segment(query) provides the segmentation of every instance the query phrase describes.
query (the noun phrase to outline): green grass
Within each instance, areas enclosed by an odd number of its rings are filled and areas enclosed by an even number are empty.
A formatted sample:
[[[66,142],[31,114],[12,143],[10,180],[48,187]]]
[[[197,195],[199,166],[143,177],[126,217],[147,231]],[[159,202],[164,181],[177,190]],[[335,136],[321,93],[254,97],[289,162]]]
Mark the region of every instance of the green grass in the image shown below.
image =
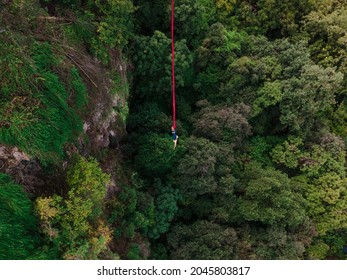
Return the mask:
[[[68,105],[68,100],[71,93],[58,74],[59,60],[52,51],[49,43],[41,43],[33,41],[29,46],[21,46],[11,45],[4,41],[0,40],[0,47],[2,51],[0,63],[0,82],[2,86],[0,90],[0,142],[17,146],[32,156],[38,158],[44,163],[50,163],[60,160],[64,155],[64,145],[68,142],[73,141],[82,129],[82,122],[76,111],[84,106],[87,101],[86,88],[76,69],[71,69],[72,83],[72,90],[75,97],[76,109]],[[14,37],[21,35],[15,34],[9,34]]]

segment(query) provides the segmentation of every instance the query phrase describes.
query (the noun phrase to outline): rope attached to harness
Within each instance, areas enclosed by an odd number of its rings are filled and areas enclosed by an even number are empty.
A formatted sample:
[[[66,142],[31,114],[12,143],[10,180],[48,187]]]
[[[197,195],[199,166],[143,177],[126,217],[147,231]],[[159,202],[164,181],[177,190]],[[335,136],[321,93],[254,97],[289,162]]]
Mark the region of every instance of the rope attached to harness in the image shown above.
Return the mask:
[[[174,7],[174,0],[172,0],[172,4],[171,23],[171,39],[172,59],[172,106],[173,112],[172,116],[173,120],[173,124],[172,125],[175,130],[176,128],[176,103],[175,84],[175,60],[174,62],[175,56],[174,36],[174,12],[175,14]]]

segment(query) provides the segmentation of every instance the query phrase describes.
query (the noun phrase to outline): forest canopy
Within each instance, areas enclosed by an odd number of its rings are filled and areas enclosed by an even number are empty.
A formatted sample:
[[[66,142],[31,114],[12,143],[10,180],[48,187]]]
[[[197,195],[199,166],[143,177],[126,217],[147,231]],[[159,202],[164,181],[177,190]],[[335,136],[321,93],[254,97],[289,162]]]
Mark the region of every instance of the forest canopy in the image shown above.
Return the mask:
[[[170,128],[172,124],[171,81],[171,38],[170,27],[171,1],[127,0],[106,1],[54,0],[0,1],[0,241],[0,259],[301,259],[346,259],[347,229],[347,188],[346,165],[347,117],[346,89],[347,83],[347,1],[307,0],[303,1],[275,0],[175,0],[175,60],[178,145],[174,148]]]

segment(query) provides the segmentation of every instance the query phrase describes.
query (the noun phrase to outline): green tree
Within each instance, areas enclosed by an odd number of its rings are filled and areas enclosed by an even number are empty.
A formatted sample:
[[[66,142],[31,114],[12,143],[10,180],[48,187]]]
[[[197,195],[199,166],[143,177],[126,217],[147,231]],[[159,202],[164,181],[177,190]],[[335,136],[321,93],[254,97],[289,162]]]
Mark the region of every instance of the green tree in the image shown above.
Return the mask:
[[[329,247],[329,246],[322,241],[321,240],[316,243],[311,245],[307,250],[308,255],[310,259],[320,260],[326,258],[330,248]]]
[[[325,174],[314,180],[307,186],[306,193],[309,209],[309,213],[313,218],[317,226],[317,230],[320,235],[324,235],[329,231],[340,229],[347,229],[347,217],[342,213],[347,210],[347,205],[346,201],[347,197],[347,179],[342,179],[335,173],[331,172]]]
[[[186,154],[180,161],[177,168],[177,178],[176,182],[177,186],[185,197],[189,199],[193,199],[198,195],[215,192],[217,188],[217,183],[214,176],[216,169],[218,147],[207,139],[191,137],[187,141],[186,146],[189,147]]]
[[[208,31],[200,46],[196,50],[196,57],[194,61],[197,74],[194,84],[194,89],[197,90],[206,98],[213,101],[217,99],[219,90],[221,85],[227,77],[226,76],[227,72],[226,71],[231,61],[240,53],[242,45],[246,39],[246,34],[239,32],[227,30],[221,23],[217,23],[210,26]]]
[[[173,149],[173,145],[172,140],[169,136],[165,137],[158,134],[151,133],[141,137],[139,140],[139,144],[138,153],[135,159],[135,163],[138,169],[142,171],[144,175],[149,176],[159,177],[164,175],[168,173],[174,166],[177,161],[177,154],[179,154],[181,150],[181,144],[177,149]]]
[[[286,174],[272,168],[262,169],[259,164],[251,163],[246,166],[245,172],[243,175],[247,181],[247,183],[244,188],[245,193],[238,201],[242,217],[247,221],[258,221],[268,225],[287,225],[291,227],[297,226],[306,221],[305,201],[302,196],[300,186],[297,182],[290,180]]]
[[[165,113],[161,111],[157,103],[153,102],[154,103],[149,103],[141,104],[140,108],[135,108],[129,116],[127,126],[127,130],[131,132],[135,132],[139,130],[144,134],[151,133],[157,133],[159,134],[169,129],[171,124],[171,119]]]
[[[168,236],[168,242],[171,253],[171,258],[176,259],[183,259],[187,260],[192,259],[197,259],[206,260],[210,259],[214,260],[233,259],[235,258],[235,249],[237,242],[237,236],[236,231],[232,228],[225,227],[208,221],[198,221],[191,225],[176,225],[170,232]]]
[[[345,161],[345,145],[341,138],[332,134],[327,134],[320,137],[319,144],[312,144],[309,149],[305,149],[302,139],[295,137],[290,137],[281,144],[276,146],[271,153],[274,162],[281,164],[288,168],[299,170],[310,178],[316,178],[326,173],[333,172],[337,173],[341,178],[345,178],[345,171],[344,167]]]
[[[243,103],[252,106],[252,121],[255,131],[261,133],[276,132],[288,130],[307,138],[315,127],[324,127],[327,119],[333,114],[336,98],[340,91],[344,76],[330,67],[324,68],[316,64],[310,59],[307,44],[303,41],[292,43],[286,39],[269,42],[265,37],[254,37],[250,36],[246,47],[244,47],[246,55],[233,59],[230,64],[227,71],[227,83],[222,86],[219,95],[225,99]],[[278,123],[275,127],[268,124]]]
[[[244,1],[238,0],[234,6],[232,15],[234,15],[238,20],[240,27],[253,34],[265,34],[271,38],[276,38],[284,36],[291,36],[298,33],[300,20],[314,8],[313,4],[316,1],[310,0],[301,1],[297,0],[286,0],[282,1],[278,0],[256,0]]]
[[[272,83],[281,78],[282,70],[284,67],[288,67],[288,62],[293,63],[297,61],[296,57],[300,55],[300,61],[304,60],[305,56],[302,52],[297,53],[304,48],[298,43],[294,48],[290,43],[285,40],[278,40],[274,42],[270,42],[264,37],[249,36],[245,38],[240,50],[234,58],[228,60],[228,67],[226,71],[226,76],[225,83],[221,85],[219,96],[225,100],[237,102],[243,102],[251,106],[258,96],[257,94],[261,95],[262,100],[256,101],[255,105],[260,106],[267,99],[271,99],[266,97],[268,87],[261,90],[260,88],[264,87],[265,82]],[[288,60],[281,62],[280,57],[283,52]],[[257,111],[260,109],[253,105],[253,109]]]
[[[346,196],[345,149],[345,145],[341,138],[331,134],[326,134],[320,138],[318,144],[311,145],[309,149],[305,149],[300,139],[292,139],[274,148],[272,154],[274,161],[280,163],[293,170],[295,170],[298,175],[295,180],[299,182],[303,187],[303,193],[307,203],[308,214],[315,224],[318,232],[321,236],[327,234],[327,232],[346,228],[346,217],[342,214],[346,209]]]
[[[306,250],[311,241],[313,233],[309,223],[301,227],[294,230],[290,230],[280,225],[263,228],[251,228],[249,232],[247,232],[251,237],[252,251],[249,255],[255,259],[266,260],[297,260],[304,259]]]
[[[155,30],[168,30],[170,26],[169,27],[168,17],[163,17],[163,11],[166,11],[168,9],[169,3],[164,0],[155,1],[145,0],[135,0],[133,1],[135,8],[136,6],[135,12],[135,16],[136,20],[135,23],[138,30],[140,34],[148,36],[154,33]]]
[[[158,103],[161,107],[166,109],[168,105],[166,104],[171,104],[170,94],[171,90],[171,52],[170,47],[171,41],[166,35],[159,31],[155,31],[152,37],[139,36],[135,38],[134,54],[135,72],[135,82],[136,87],[135,90],[137,103],[144,100]],[[192,55],[186,45],[186,41],[182,40],[176,42],[175,53],[176,81],[177,92],[189,81],[191,74]]]
[[[62,254],[65,259],[97,259],[100,254],[107,251],[111,236],[110,230],[103,218],[103,203],[106,193],[106,187],[109,181],[109,175],[103,173],[96,160],[90,159],[89,161],[82,157],[78,157],[74,165],[68,170],[67,179],[70,189],[65,200],[58,196],[54,196],[53,199],[39,198],[37,204],[42,222],[52,224],[57,233],[52,236],[57,243]],[[42,207],[45,203],[46,207]]]
[[[199,44],[211,23],[214,23],[215,19],[215,8],[213,0],[175,0],[175,32],[178,39],[183,39],[187,40],[187,45],[195,49]],[[170,11],[171,13],[171,6]]]
[[[345,3],[339,4],[333,8],[331,7],[333,3],[339,1],[327,1],[327,6],[323,5],[316,10],[318,11],[313,11],[305,17],[304,27],[310,38],[310,47],[313,60],[326,67],[331,67],[336,66],[341,72],[341,68],[345,69],[345,57],[346,49],[343,43],[345,39],[345,35],[344,31],[346,27],[347,8]]]
[[[154,199],[150,193],[145,189],[148,187],[145,181],[141,179],[137,173],[133,173],[130,178],[130,180],[121,184],[121,191],[116,195],[107,200],[107,206],[108,220],[114,231],[114,242],[122,247],[126,244],[132,246],[136,243],[143,247],[145,245],[139,238],[144,235],[147,236],[154,226],[155,220],[155,208]],[[128,258],[126,252],[122,252],[121,257]]]
[[[336,73],[334,69],[330,68],[323,69],[323,68],[316,65],[302,67],[300,78],[293,78],[283,82],[283,99],[280,105],[281,115],[280,119],[282,123],[289,126],[291,130],[300,132],[304,134],[309,132],[316,122],[322,123],[335,102],[335,95],[340,87],[344,76],[340,73]]]
[[[92,46],[95,52],[104,62],[108,62],[112,59],[116,59],[113,56],[112,49],[117,48],[122,48],[126,45],[133,34],[132,31],[133,27],[132,14],[135,9],[131,0],[110,0],[102,1],[98,0],[96,1],[89,1],[89,7],[88,12],[94,13],[97,19],[96,23],[97,35],[92,42]]]
[[[346,77],[347,70],[346,65],[346,58],[347,50],[345,45],[346,39],[345,31],[347,24],[347,7],[345,1],[318,1],[318,8],[305,17],[304,25],[304,29],[309,38],[311,55],[312,59],[318,64],[324,67],[332,67],[345,75],[342,83],[342,87],[336,93],[336,99],[340,104],[344,99],[345,101],[347,80]],[[340,122],[339,118],[335,118],[334,122]],[[345,106],[342,105],[339,109],[345,110]],[[340,113],[339,117],[343,117]]]
[[[191,136],[185,141],[186,152],[181,158],[178,163],[176,173],[174,171],[175,185],[180,191],[182,195],[182,200],[183,204],[188,204],[194,202],[198,196],[211,196],[212,194],[221,195],[232,194],[235,182],[234,178],[231,171],[234,161],[233,152],[230,145],[218,145],[204,138],[198,138]]]
[[[156,239],[160,237],[160,235],[168,231],[170,225],[178,210],[178,205],[179,194],[178,190],[173,188],[169,185],[163,185],[158,179],[155,183],[156,196],[155,207],[155,222],[149,232],[149,237]]]
[[[249,147],[250,149],[250,155],[252,159],[266,166],[273,166],[272,157],[271,159],[270,153],[276,145],[282,143],[283,140],[279,137],[273,136],[268,136],[264,137],[258,136],[254,136],[250,141]]]
[[[301,151],[303,144],[303,140],[301,139],[302,138],[289,136],[287,140],[273,148],[271,152],[272,159],[277,163],[293,169],[297,168],[299,164],[299,161],[302,155],[302,151]]]
[[[230,144],[239,145],[245,137],[251,134],[251,128],[247,120],[250,113],[250,108],[244,104],[236,104],[232,107],[221,104],[213,106],[206,100],[202,100],[196,103],[197,107],[202,109],[192,116],[193,128],[193,135],[200,137],[204,137],[212,141],[217,142],[225,141]]]
[[[48,10],[52,13],[56,13],[71,16],[71,10],[75,13],[76,19],[71,26],[75,33],[93,52],[105,65],[116,60],[114,49],[123,49],[132,37],[133,33],[133,21],[132,17],[135,9],[131,0],[107,0],[103,1],[97,0],[64,0],[60,1],[54,0],[41,0],[42,4],[47,6]]]

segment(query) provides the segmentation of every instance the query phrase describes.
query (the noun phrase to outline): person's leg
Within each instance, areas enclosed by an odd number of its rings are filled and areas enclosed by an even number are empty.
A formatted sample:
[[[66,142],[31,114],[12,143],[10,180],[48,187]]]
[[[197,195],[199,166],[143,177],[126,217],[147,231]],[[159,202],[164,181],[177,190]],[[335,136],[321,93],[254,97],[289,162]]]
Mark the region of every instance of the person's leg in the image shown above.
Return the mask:
[[[177,139],[173,140],[174,144],[174,150],[176,148],[177,144],[178,137],[176,134],[176,138]]]

